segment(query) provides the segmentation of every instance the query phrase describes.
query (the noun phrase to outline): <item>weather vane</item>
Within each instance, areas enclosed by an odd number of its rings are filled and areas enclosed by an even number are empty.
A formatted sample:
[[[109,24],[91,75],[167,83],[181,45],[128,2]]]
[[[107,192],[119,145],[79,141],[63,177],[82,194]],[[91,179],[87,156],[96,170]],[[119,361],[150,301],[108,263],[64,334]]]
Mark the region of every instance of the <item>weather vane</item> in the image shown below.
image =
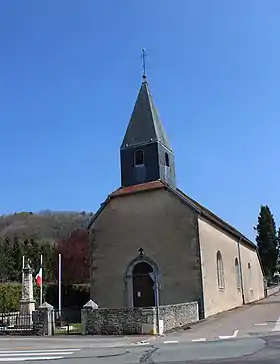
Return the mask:
[[[145,49],[143,47],[141,56],[142,60],[143,74],[142,78],[143,77],[145,80],[146,76],[146,58],[147,54]]]

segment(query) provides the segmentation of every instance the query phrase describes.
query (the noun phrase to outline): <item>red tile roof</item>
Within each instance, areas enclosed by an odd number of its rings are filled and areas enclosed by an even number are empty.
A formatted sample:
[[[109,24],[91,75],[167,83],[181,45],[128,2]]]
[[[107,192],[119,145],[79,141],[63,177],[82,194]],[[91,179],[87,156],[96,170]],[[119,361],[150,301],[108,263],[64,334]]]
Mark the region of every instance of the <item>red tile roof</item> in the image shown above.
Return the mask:
[[[153,190],[163,188],[167,187],[166,186],[164,183],[158,180],[159,181],[154,181],[148,182],[141,184],[126,187],[122,187],[116,190],[109,195],[109,197],[113,197],[117,196],[130,194],[138,192],[141,192],[149,190]]]
[[[127,187],[122,187],[118,189],[111,193],[95,215],[88,227],[89,228],[97,217],[101,211],[109,201],[112,198],[125,195],[141,192],[165,188],[174,193],[182,200],[186,202],[190,206],[195,209],[198,213],[205,217],[212,222],[228,231],[237,237],[256,249],[256,245],[247,238],[240,232],[229,224],[220,218],[212,212],[200,204],[178,189],[174,189],[170,187],[161,181],[158,180],[136,185]]]

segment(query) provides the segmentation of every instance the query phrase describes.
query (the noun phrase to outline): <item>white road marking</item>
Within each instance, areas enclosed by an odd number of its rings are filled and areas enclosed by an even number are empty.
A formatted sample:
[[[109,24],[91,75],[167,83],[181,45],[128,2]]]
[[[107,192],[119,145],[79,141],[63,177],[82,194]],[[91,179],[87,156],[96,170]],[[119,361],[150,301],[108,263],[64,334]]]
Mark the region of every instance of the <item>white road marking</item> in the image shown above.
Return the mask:
[[[74,353],[75,352],[68,351],[62,352],[58,352],[60,353],[50,351],[46,351],[39,353],[34,353],[27,351],[29,352],[23,353],[14,353],[8,354],[9,356],[13,357],[29,355],[30,356],[38,356],[39,354],[44,356],[47,355],[53,354],[54,355],[58,355],[56,354],[63,355],[70,355]],[[0,353],[0,359],[1,357],[5,357],[8,355]]]
[[[226,339],[235,338],[237,335],[239,331],[240,330],[235,330],[232,336],[219,336],[219,339]]]
[[[177,340],[170,340],[168,341],[163,341],[164,344],[170,344],[179,343],[179,341]]]
[[[272,331],[280,331],[280,316],[275,324],[274,329],[273,327]]]
[[[206,341],[206,338],[201,338],[197,339],[192,339],[192,342],[197,342]]]
[[[128,345],[133,346],[138,346],[141,344],[133,343],[127,343],[121,342],[117,342],[115,343],[96,343],[90,344],[90,348],[114,348],[123,347]],[[146,343],[145,345],[147,345]]]
[[[219,339],[228,339],[232,338],[232,336],[219,336]]]
[[[43,353],[47,351],[50,352],[56,352],[67,351],[71,350],[72,352],[79,351],[82,349],[67,348],[63,348],[65,349],[48,349],[28,350],[18,350],[6,351],[0,350],[0,354],[5,354],[22,353]]]
[[[70,356],[81,349],[75,349],[69,348],[67,349],[48,349],[42,350],[44,349],[38,350],[0,350],[0,362],[26,361],[43,360],[63,359],[66,356]]]
[[[27,357],[5,358],[0,358],[0,362],[4,362],[21,361],[27,361],[27,360],[31,361],[46,360],[63,359],[65,357],[61,356],[39,356],[35,357]]]
[[[150,343],[148,342],[141,341],[139,342],[133,343],[130,345],[136,345],[134,344],[139,345],[150,345]]]
[[[256,326],[267,326],[267,323],[255,323],[257,324],[253,324]]]
[[[219,339],[224,340],[228,339],[232,339],[232,336],[219,336]]]

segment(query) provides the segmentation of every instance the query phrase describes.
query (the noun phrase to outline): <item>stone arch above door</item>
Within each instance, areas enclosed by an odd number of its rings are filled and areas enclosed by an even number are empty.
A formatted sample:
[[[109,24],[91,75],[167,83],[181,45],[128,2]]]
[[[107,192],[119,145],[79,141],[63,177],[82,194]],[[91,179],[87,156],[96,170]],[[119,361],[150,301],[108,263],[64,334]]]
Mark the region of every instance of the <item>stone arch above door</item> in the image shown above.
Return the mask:
[[[129,264],[126,270],[125,275],[125,297],[126,307],[134,307],[133,286],[133,272],[135,267],[140,263],[144,263],[148,264],[151,268],[154,282],[158,283],[159,277],[159,270],[157,265],[155,261],[147,256],[145,255],[141,255],[140,253],[140,255],[133,259]]]

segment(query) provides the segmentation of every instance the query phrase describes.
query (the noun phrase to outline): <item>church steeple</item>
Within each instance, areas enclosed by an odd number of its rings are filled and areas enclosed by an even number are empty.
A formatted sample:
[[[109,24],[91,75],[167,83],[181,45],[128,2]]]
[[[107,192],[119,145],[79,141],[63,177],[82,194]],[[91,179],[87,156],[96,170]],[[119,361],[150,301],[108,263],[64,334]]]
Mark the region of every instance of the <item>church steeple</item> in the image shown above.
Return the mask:
[[[163,126],[161,122],[153,101],[146,77],[143,77],[142,83],[126,132],[122,143],[121,148],[135,146],[145,143],[154,142],[160,142],[166,147],[171,150],[170,144]]]
[[[141,86],[127,129],[121,147],[121,182],[123,187],[156,180],[161,180],[173,187],[176,187],[175,173],[174,156],[166,133],[157,111],[150,92],[145,72],[144,72]]]

